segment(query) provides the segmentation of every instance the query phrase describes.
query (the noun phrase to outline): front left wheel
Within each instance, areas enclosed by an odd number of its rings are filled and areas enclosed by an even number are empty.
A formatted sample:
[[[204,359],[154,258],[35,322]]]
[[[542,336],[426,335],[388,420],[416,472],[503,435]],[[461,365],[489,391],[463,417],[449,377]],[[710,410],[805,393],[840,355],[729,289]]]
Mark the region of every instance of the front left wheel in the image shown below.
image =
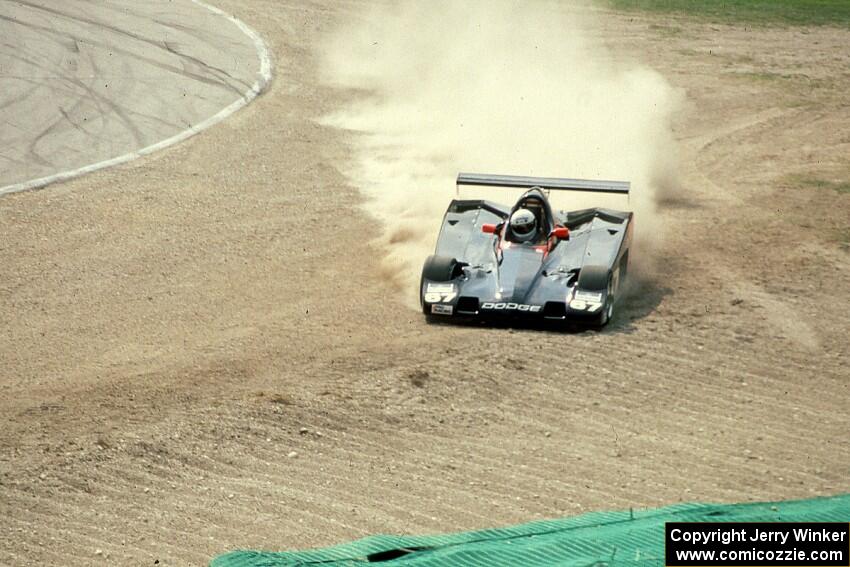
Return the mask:
[[[458,272],[459,266],[456,259],[447,256],[431,255],[425,261],[422,272],[422,280],[426,279],[438,282],[445,282],[450,281],[459,275]]]
[[[447,282],[453,280],[459,275],[462,267],[455,258],[445,256],[431,255],[426,260],[423,266],[420,282],[420,301],[423,312],[430,320],[431,315],[428,304],[423,301],[422,290],[425,280],[436,282]]]

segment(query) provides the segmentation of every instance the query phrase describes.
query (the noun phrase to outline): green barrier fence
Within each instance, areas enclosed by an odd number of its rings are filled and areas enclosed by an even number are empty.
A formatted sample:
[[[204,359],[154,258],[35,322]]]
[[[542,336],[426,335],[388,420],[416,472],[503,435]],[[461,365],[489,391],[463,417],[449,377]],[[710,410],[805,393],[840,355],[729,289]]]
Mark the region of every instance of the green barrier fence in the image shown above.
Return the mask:
[[[305,551],[282,552],[238,551],[220,556],[211,562],[210,567],[286,567],[322,564],[327,567],[356,566],[375,564],[383,567],[408,566],[424,567],[547,566],[584,567],[656,567],[664,565],[664,523],[670,521],[710,522],[803,521],[827,521],[850,522],[850,494],[808,500],[724,505],[687,503],[656,509],[590,513],[564,519],[541,521],[503,528],[432,536],[397,536],[379,535],[332,547]]]

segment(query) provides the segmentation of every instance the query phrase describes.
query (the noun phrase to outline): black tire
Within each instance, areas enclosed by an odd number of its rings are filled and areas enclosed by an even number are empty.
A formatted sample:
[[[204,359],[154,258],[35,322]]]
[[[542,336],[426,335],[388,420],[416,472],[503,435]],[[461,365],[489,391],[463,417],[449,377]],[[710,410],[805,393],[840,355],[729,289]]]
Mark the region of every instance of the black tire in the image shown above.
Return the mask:
[[[431,255],[425,261],[422,272],[422,280],[427,279],[432,281],[443,282],[452,281],[458,274],[458,262],[453,258],[435,255]]]
[[[622,257],[620,262],[619,279],[618,289],[623,287],[627,281],[629,264],[629,252],[627,251]]]
[[[607,289],[611,275],[609,269],[603,266],[586,266],[581,268],[577,284],[579,289],[590,291],[602,291]]]
[[[599,266],[586,266],[581,269],[577,285],[581,290],[606,292],[606,297],[605,302],[599,314],[589,321],[589,325],[594,328],[599,329],[603,327],[613,318],[615,298],[613,292],[613,281],[612,274],[607,267]]]
[[[459,275],[460,267],[456,259],[444,256],[430,255],[426,260],[423,266],[420,282],[420,302],[422,310],[429,322],[434,320],[426,305],[422,299],[422,288],[425,279],[438,282],[445,282],[450,281]]]

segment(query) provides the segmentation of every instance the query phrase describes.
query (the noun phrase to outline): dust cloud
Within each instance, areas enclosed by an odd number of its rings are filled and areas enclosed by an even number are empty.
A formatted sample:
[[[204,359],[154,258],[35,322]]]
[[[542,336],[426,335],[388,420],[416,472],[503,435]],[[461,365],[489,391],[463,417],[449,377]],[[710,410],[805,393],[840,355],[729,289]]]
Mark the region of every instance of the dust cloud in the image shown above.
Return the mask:
[[[443,214],[455,191],[454,178],[459,171],[556,177],[626,180],[633,182],[629,200],[619,196],[601,197],[585,193],[551,192],[554,207],[566,210],[598,205],[636,212],[636,235],[645,251],[632,257],[651,256],[651,245],[659,241],[661,228],[655,213],[655,193],[675,172],[675,147],[671,132],[671,117],[677,105],[677,94],[659,74],[629,58],[618,57],[602,44],[592,10],[563,2],[458,2],[444,1],[388,3],[352,14],[329,35],[322,50],[322,77],[329,85],[352,90],[349,104],[322,122],[355,132],[354,161],[343,169],[364,195],[366,210],[383,223],[375,236],[385,254],[384,269],[415,306],[421,263],[433,250]],[[517,195],[494,187],[486,197],[507,204]]]

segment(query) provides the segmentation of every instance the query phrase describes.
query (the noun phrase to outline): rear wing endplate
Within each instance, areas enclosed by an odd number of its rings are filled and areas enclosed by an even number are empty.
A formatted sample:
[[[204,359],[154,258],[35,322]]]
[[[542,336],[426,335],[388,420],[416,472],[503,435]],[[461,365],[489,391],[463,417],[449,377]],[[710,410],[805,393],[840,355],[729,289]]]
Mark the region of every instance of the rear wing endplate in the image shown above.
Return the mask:
[[[539,187],[545,190],[566,190],[621,194],[628,195],[630,188],[630,182],[616,181],[536,177],[501,175],[470,173],[459,173],[457,177],[456,186],[458,192],[461,185],[487,186],[521,188],[529,188]]]

